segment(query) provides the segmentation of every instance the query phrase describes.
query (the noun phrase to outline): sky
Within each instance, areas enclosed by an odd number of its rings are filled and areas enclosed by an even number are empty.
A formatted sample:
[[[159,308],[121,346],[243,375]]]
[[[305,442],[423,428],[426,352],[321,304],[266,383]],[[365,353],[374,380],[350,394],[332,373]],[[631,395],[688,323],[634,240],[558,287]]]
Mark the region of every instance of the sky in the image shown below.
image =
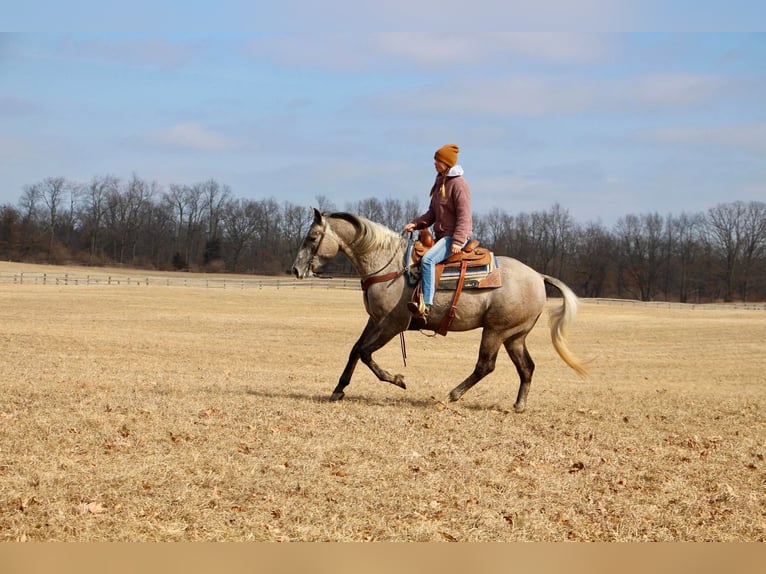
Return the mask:
[[[366,198],[414,200],[425,210],[434,176],[433,151],[447,143],[457,143],[476,214],[545,211],[557,203],[581,223],[598,221],[610,226],[625,215],[698,213],[728,201],[766,201],[766,32],[707,32],[716,23],[701,19],[697,30],[670,32],[499,32],[443,31],[357,32],[353,26],[337,31],[325,26],[276,33],[206,32],[202,15],[179,32],[46,32],[0,33],[0,204],[17,205],[25,187],[55,176],[82,184],[105,174],[128,180],[133,174],[166,188],[170,183],[191,185],[213,179],[230,188],[234,198],[271,199],[312,207],[321,195],[340,209]],[[77,29],[62,19],[61,29]]]

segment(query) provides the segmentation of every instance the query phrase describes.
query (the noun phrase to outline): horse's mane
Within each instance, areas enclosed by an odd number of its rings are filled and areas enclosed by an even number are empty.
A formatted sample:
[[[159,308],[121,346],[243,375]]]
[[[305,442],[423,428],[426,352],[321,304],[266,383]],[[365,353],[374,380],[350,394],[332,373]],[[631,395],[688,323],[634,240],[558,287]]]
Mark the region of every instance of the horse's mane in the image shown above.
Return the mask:
[[[395,249],[401,241],[401,236],[384,225],[374,222],[361,216],[343,212],[337,212],[329,215],[328,217],[343,220],[349,222],[356,229],[356,235],[352,242],[356,251],[361,255],[369,253],[373,251]]]

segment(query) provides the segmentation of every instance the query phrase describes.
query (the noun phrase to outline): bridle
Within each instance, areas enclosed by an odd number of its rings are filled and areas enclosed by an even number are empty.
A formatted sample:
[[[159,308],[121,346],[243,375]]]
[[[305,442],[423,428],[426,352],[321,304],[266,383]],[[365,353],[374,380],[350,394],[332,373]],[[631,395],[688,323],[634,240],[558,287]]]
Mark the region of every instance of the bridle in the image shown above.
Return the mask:
[[[317,242],[312,251],[311,256],[308,260],[308,267],[312,274],[315,274],[313,267],[314,259],[317,258],[318,252],[324,240],[327,233],[327,222],[323,218],[322,228],[320,236]]]

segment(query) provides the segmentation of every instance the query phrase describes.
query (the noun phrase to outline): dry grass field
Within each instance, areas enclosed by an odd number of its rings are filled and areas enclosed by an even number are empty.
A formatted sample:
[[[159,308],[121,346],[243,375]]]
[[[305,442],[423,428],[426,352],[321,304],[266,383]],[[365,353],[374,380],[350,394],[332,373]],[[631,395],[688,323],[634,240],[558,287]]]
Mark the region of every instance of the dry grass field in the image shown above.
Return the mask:
[[[384,367],[406,375],[407,391],[379,382],[361,363],[341,403],[326,401],[366,320],[359,291],[331,289],[214,289],[142,285],[74,286],[0,284],[0,386],[0,541],[764,541],[766,537],[766,311],[729,308],[664,307],[583,301],[569,340],[573,352],[590,361],[591,376],[581,380],[552,350],[545,315],[527,341],[537,366],[526,413],[512,412],[519,379],[507,355],[499,357],[497,370],[456,403],[445,403],[448,392],[473,369],[480,332],[433,338],[408,332],[406,368],[397,339],[375,356]]]

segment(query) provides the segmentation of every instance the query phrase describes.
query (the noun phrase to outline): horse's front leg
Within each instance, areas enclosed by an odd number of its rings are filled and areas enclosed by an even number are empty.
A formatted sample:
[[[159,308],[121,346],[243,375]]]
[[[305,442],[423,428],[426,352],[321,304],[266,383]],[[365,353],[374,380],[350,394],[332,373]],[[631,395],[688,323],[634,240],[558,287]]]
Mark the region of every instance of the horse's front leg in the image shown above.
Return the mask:
[[[374,326],[373,320],[369,318],[368,322],[359,338],[353,346],[349,355],[348,361],[340,378],[330,398],[331,401],[336,401],[342,399],[344,395],[344,389],[349,384],[357,363],[360,357],[360,348]]]
[[[370,318],[362,334],[352,348],[348,361],[339,381],[330,398],[331,402],[344,398],[344,389],[349,384],[359,358],[376,375],[379,380],[393,384],[403,389],[407,388],[402,374],[393,375],[379,366],[372,358],[373,353],[384,346],[398,333],[402,331],[397,325],[386,320],[380,323],[376,323]]]

